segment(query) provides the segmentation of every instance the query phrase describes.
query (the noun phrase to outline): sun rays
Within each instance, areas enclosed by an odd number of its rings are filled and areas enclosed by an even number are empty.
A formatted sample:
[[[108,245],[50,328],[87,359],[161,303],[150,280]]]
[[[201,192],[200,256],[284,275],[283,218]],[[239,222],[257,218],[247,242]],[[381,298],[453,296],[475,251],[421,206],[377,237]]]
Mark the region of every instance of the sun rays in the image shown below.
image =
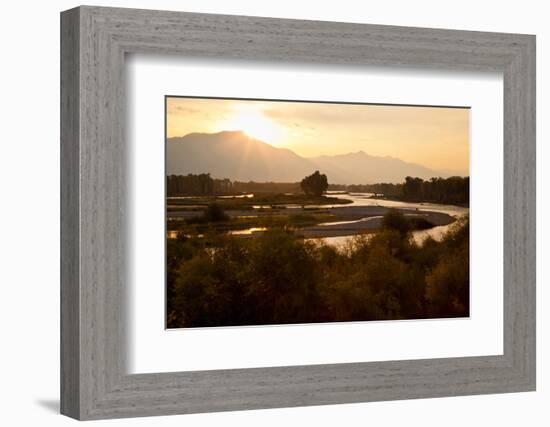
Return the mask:
[[[235,114],[219,125],[220,130],[241,130],[251,137],[276,146],[280,145],[282,140],[283,132],[282,128],[268,118],[260,111],[253,109],[249,109],[239,108]]]
[[[470,110],[466,108],[451,108],[415,107],[398,105],[349,104],[283,101],[181,97],[174,96],[167,99],[166,133],[168,138],[181,137],[193,133],[216,133],[224,131],[241,131],[252,138],[260,140],[275,147],[289,149],[300,156],[308,158],[324,155],[331,156],[362,151],[374,156],[389,156],[437,170],[467,176],[469,169]]]

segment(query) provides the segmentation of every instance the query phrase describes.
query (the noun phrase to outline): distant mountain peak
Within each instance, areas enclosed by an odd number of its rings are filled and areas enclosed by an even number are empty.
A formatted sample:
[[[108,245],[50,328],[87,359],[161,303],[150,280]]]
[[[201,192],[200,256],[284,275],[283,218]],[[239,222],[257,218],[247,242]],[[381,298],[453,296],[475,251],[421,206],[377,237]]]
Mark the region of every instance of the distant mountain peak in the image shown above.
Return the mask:
[[[169,141],[177,140],[178,141],[184,140],[195,137],[212,137],[229,136],[236,137],[240,136],[244,137],[248,139],[255,139],[242,130],[224,130],[210,133],[208,132],[194,132],[186,134],[181,136],[177,136],[168,138]]]
[[[212,134],[215,135],[224,135],[239,136],[243,136],[250,139],[256,139],[249,135],[243,130],[223,130]]]
[[[342,184],[366,184],[380,182],[403,182],[406,176],[415,176],[426,179],[436,176],[444,176],[448,175],[413,163],[409,163],[397,158],[388,156],[372,156],[362,150],[336,155],[325,155],[308,158],[302,157],[287,148],[276,147],[251,136],[240,130],[226,130],[214,133],[191,133],[181,137],[169,138],[167,146],[167,174],[209,173],[216,178],[228,178],[232,180],[266,182],[297,182],[316,169],[328,176],[329,183]]]

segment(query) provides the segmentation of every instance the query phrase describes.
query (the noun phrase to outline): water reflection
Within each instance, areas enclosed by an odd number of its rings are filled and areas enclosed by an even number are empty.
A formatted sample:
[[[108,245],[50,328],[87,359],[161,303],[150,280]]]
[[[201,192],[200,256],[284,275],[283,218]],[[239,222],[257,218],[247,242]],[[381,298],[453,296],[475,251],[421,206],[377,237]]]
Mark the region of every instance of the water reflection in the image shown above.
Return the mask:
[[[457,219],[469,213],[469,208],[452,205],[447,205],[428,203],[412,203],[399,201],[376,199],[371,198],[372,193],[332,193],[328,192],[328,196],[351,200],[352,203],[343,206],[375,206],[391,208],[412,209],[420,212],[425,211],[439,212],[447,214]],[[448,230],[454,223],[447,225],[437,226],[430,229],[413,231],[411,236],[417,244],[422,244],[425,239],[430,237],[437,241],[441,240]],[[341,249],[345,248],[354,239],[355,235],[329,237],[307,240],[320,240],[326,243]],[[367,217],[359,220],[346,222],[346,221],[339,222],[340,224],[351,223],[373,220],[381,217]],[[331,207],[341,207],[344,205],[335,205]],[[366,235],[367,240],[371,236]]]
[[[229,234],[234,235],[251,235],[256,233],[260,233],[265,231],[268,229],[265,227],[252,227],[250,228],[241,230],[237,230],[229,231]]]
[[[421,245],[426,238],[430,237],[437,241],[441,240],[452,224],[442,226],[437,226],[430,229],[413,231],[412,233],[412,238],[417,244]],[[343,250],[353,242],[353,239],[357,237],[357,234],[354,235],[338,236],[319,238],[309,238],[304,240],[311,241],[319,241],[335,247],[338,249]],[[367,240],[376,234],[362,234],[363,238]]]
[[[226,195],[221,195],[215,196],[216,198],[223,199],[234,199],[253,198],[255,194],[251,193],[246,193],[248,194]],[[192,196],[169,196],[165,198],[168,200],[178,200],[195,199],[205,197],[200,195],[196,196],[190,195]]]
[[[457,218],[469,212],[468,208],[452,205],[448,205],[429,203],[415,203],[391,200],[375,199],[371,197],[375,194],[371,193],[351,193],[347,194],[343,193],[334,193],[328,192],[326,195],[337,198],[351,200],[352,204],[342,205],[326,205],[323,207],[364,206],[375,206],[393,208],[413,209],[414,210],[439,212],[448,214]]]

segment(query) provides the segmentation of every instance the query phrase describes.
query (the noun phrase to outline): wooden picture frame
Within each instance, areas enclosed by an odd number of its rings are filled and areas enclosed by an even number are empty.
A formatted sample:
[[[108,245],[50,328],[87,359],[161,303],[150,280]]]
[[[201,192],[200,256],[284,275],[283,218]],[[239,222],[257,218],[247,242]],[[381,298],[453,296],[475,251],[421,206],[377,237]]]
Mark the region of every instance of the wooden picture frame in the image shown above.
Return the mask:
[[[80,420],[330,404],[535,390],[535,36],[529,35],[492,33],[172,12],[82,6],[61,13],[61,413]],[[504,328],[503,355],[415,360],[145,374],[126,374],[125,278],[126,274],[124,82],[124,62],[126,53],[176,54],[191,57],[250,59],[316,64],[409,66],[454,70],[488,70],[504,73]]]

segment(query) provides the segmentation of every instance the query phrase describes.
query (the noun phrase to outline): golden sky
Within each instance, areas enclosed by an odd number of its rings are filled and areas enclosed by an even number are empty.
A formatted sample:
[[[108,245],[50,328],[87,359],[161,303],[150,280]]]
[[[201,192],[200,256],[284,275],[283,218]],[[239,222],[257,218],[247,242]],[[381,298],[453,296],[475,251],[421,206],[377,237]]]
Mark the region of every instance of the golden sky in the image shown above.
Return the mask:
[[[256,101],[243,100],[186,98],[169,97],[167,101],[167,134],[169,138],[195,132],[213,133],[228,130],[242,130],[251,136],[277,147],[287,148],[304,157],[341,154],[363,150],[370,155],[395,157],[441,171],[448,171],[463,175],[469,175],[469,126],[470,110],[466,108],[418,107],[356,104]]]

